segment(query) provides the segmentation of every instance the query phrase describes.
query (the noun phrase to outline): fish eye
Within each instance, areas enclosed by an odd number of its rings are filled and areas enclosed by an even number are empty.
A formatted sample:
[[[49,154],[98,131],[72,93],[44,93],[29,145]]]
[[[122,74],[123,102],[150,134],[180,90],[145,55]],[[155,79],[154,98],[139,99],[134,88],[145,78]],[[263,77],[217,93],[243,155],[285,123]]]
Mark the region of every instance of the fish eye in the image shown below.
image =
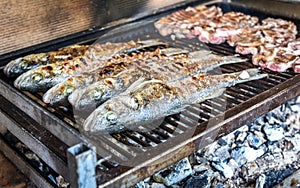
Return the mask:
[[[117,122],[117,114],[115,112],[109,111],[108,113],[107,111],[106,117],[107,121],[108,121],[112,124],[118,123]]]
[[[73,92],[74,90],[75,89],[71,86],[66,86],[65,90],[67,94],[68,93],[69,94]]]
[[[43,77],[42,75],[38,73],[34,73],[31,77],[32,80],[36,82],[40,81]]]
[[[99,90],[93,90],[92,94],[91,95],[94,100],[100,100],[102,96],[102,92]]]
[[[130,104],[131,108],[136,109],[138,109],[139,105],[138,100],[135,98],[131,98],[130,100]]]
[[[23,61],[23,62],[20,63],[20,67],[23,69],[26,69],[28,64],[27,63]]]

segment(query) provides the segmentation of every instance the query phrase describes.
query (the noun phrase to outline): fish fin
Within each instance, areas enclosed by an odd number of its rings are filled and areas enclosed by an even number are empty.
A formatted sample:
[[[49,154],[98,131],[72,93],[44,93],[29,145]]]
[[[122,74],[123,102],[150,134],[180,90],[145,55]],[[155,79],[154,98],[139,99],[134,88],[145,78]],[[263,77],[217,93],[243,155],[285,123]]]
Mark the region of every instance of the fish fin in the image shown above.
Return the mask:
[[[166,49],[161,49],[161,53],[167,56],[171,56],[179,54],[188,54],[189,52],[189,51],[179,48],[164,48]]]
[[[133,83],[121,94],[119,95],[126,95],[130,93],[130,92],[134,90],[134,88],[135,88],[139,85],[144,82],[145,78],[143,77],[140,78]]]
[[[128,95],[128,94],[137,90],[147,84],[152,83],[163,83],[163,81],[161,80],[156,79],[146,80],[146,78],[142,77],[137,80],[126,89],[126,91],[119,95]]]

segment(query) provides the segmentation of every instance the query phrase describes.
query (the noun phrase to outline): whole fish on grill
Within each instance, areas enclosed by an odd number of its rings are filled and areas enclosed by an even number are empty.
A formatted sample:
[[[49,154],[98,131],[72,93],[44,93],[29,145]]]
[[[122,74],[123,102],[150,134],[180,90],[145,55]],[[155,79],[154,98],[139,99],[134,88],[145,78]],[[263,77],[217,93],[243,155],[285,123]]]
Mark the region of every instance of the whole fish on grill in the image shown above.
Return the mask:
[[[42,65],[63,61],[67,59],[67,60],[71,60],[75,57],[84,55],[90,46],[91,45],[74,45],[62,48],[55,51],[44,53],[32,54],[22,57],[16,59],[11,61],[6,65],[4,69],[4,73],[9,77],[14,77],[18,76],[27,71]]]
[[[125,43],[108,43],[91,48],[88,53],[83,56],[77,57],[71,60],[66,60],[62,62],[54,63],[37,67],[24,73],[17,78],[14,83],[15,87],[20,89],[29,91],[34,92],[45,91],[69,77],[75,74],[90,71],[98,67],[103,67],[111,64],[118,63],[122,61],[126,62],[126,54],[147,48],[154,47],[163,46],[167,46],[167,44],[156,40],[147,40],[145,41],[140,41],[136,42],[132,41]],[[103,48],[105,46],[108,48]]]
[[[159,79],[167,81],[172,81],[183,78],[187,76],[196,74],[201,72],[204,73],[214,68],[224,64],[242,62],[247,60],[233,56],[221,56],[214,54],[206,50],[197,51],[189,53],[181,49],[165,49],[160,51],[160,53],[165,54],[171,53],[174,54],[178,53],[180,54],[168,56],[168,55],[157,58],[157,56],[147,59],[137,59],[137,63],[131,63],[126,68],[125,72],[119,75],[112,77],[103,79],[103,75],[98,73],[92,75],[84,75],[74,76],[55,86],[46,92],[43,98],[45,103],[56,104],[62,104],[66,102],[69,94],[76,89],[92,83],[92,82],[96,82],[96,84],[92,84],[92,87],[88,86],[87,90],[90,90],[97,93],[102,92],[103,97],[99,96],[97,101],[90,100],[84,105],[78,105],[83,106],[92,105],[95,101],[95,106],[103,102],[108,99],[108,96],[114,96],[125,90],[135,81],[140,77],[144,77],[148,79]],[[78,99],[77,95],[81,95],[81,94],[77,92],[70,100],[74,107],[78,106],[74,104],[74,100],[80,103],[84,102]],[[102,91],[98,91],[100,87]],[[113,91],[112,88],[116,88]],[[82,96],[84,96],[83,92]]]
[[[137,53],[132,54],[126,58],[126,62],[121,60],[119,64],[117,63],[100,68],[88,73],[85,73],[72,76],[68,78],[62,82],[49,89],[44,95],[43,99],[45,103],[49,103],[52,105],[67,105],[67,98],[75,89],[89,85],[102,79],[109,76],[116,75],[121,72],[127,69],[135,70],[137,68],[146,67],[150,70],[150,67],[154,67],[156,63],[159,64],[164,64],[168,62],[172,62],[183,61],[187,59],[188,55],[187,56],[188,51],[181,49],[177,48],[173,48],[159,49],[153,52],[149,52]],[[141,69],[140,74],[144,75],[143,71]],[[128,75],[131,71],[128,71]]]
[[[201,74],[173,82],[164,82],[160,80],[153,80],[144,82],[115,97],[108,100],[91,113],[82,126],[84,130],[91,133],[104,132],[118,132],[127,129],[135,129],[140,125],[154,121],[165,116],[177,113],[181,111],[189,105],[201,102],[208,99],[220,96],[226,89],[226,87],[232,86],[236,84],[262,78],[268,76],[265,74],[260,74],[258,69],[250,69],[230,74],[214,75],[205,75]]]

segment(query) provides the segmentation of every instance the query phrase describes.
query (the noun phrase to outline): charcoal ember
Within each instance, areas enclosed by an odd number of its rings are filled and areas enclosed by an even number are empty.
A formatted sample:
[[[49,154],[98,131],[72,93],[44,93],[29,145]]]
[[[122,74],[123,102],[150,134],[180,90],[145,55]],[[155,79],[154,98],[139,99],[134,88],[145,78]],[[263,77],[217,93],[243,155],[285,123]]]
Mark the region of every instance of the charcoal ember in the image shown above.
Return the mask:
[[[161,183],[154,182],[149,186],[152,188],[166,188],[166,186],[165,185]]]
[[[281,150],[280,146],[278,142],[272,142],[274,143],[269,143],[268,148],[270,154],[274,153],[278,153],[282,151]]]
[[[292,134],[296,134],[294,133],[300,130],[300,113],[296,113],[298,114],[291,114],[287,117],[287,121],[284,123],[286,124],[288,129],[291,135]]]
[[[257,118],[254,122],[253,124],[259,126],[264,125],[266,123],[265,116],[260,116],[262,117]],[[252,125],[251,128],[253,127]]]
[[[246,140],[247,139],[249,145],[254,148],[257,149],[266,141],[263,137],[256,135],[252,133],[251,133],[247,136]]]
[[[225,162],[217,163],[218,164],[214,163],[212,164],[224,177],[228,179],[232,178],[235,174],[236,171],[238,167],[238,165],[235,160],[231,159],[230,159],[228,163]]]
[[[300,104],[294,104],[290,106],[292,112],[297,113],[299,113],[300,111]]]
[[[227,143],[226,140],[225,140],[222,138],[221,138],[216,142],[221,146],[222,146],[231,145]]]
[[[246,133],[248,132],[243,132],[237,131],[235,135],[236,135],[236,144],[238,145],[242,145],[244,142],[248,134]]]
[[[280,114],[279,116],[279,111],[277,114],[276,111],[278,110],[274,110],[273,112],[272,110],[270,114],[269,112],[266,116],[266,118],[269,124],[272,125],[279,125],[283,123],[285,121],[282,121],[282,117],[283,118]]]
[[[209,164],[207,162],[206,164],[202,164],[196,165],[193,166],[193,169],[195,173],[201,173],[206,171],[210,169],[211,168]]]
[[[264,188],[266,183],[266,178],[265,174],[261,174],[257,179],[256,181],[255,188]]]
[[[183,159],[172,166],[153,175],[153,179],[157,182],[162,183],[167,186],[169,186],[179,182],[193,173],[191,165],[189,162],[188,158],[185,158]]]
[[[224,177],[229,179],[230,178],[234,176],[234,169],[235,171],[234,167],[230,166],[226,163],[224,162],[222,162],[217,164],[213,163],[213,165],[218,171],[222,173]]]
[[[218,161],[224,162],[222,161],[227,161],[230,156],[229,150],[230,150],[229,146],[227,145],[225,146],[223,146],[219,148],[214,152],[214,156],[218,158],[220,160]]]
[[[264,187],[273,187],[283,181],[283,180],[297,170],[294,168],[286,168],[284,169],[279,170],[275,170],[267,171],[265,174],[265,182]]]
[[[212,186],[210,186],[209,177],[205,175],[203,176],[191,176],[186,182],[183,186],[185,188],[200,188],[198,187],[204,188],[208,188]]]
[[[257,176],[261,173],[262,169],[260,167],[256,162],[257,161],[252,161],[254,162],[248,162],[247,164],[243,165],[241,169],[242,169],[241,172],[243,177],[246,178],[247,181],[255,180]]]
[[[300,147],[300,133],[297,133],[299,134],[295,134],[292,138],[291,136],[290,140],[294,147],[293,146],[293,150],[299,152],[300,150],[299,145]]]
[[[261,132],[262,128],[262,126],[265,122],[262,124],[260,124],[256,123],[256,121],[252,123],[251,122],[249,129],[251,132]],[[260,118],[258,119],[262,119],[264,118]]]
[[[237,163],[239,167],[240,167],[246,163],[249,162],[253,161],[264,154],[266,152],[266,148],[264,147],[260,147],[260,148],[256,150],[248,146],[244,146],[236,148],[232,151],[231,156]]]
[[[295,152],[291,151],[287,151],[283,152],[283,157],[285,165],[287,165],[293,163],[293,162],[298,160],[299,157],[298,156]]]
[[[266,124],[268,125],[265,125],[263,129],[266,135],[268,140],[271,141],[276,141],[281,140],[284,136],[284,129],[281,127],[277,126],[273,126]]]

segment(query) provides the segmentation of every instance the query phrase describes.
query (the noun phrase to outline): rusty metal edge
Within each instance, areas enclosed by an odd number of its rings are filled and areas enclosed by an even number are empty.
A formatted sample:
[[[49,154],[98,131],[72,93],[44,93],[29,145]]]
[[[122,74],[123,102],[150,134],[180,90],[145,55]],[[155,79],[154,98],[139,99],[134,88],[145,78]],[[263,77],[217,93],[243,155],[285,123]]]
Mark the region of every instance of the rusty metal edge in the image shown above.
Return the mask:
[[[20,109],[27,113],[30,117],[36,121],[50,132],[58,137],[69,146],[71,146],[82,142],[87,143],[87,141],[76,131],[67,125],[61,120],[54,115],[47,111],[34,101],[21,92],[11,86],[0,79],[0,95],[1,95],[11,102]]]
[[[48,165],[59,174],[60,174],[67,179],[69,178],[68,168],[67,167],[67,163],[54,153],[45,145],[40,141],[33,135],[28,131],[21,126],[17,121],[5,115],[1,109],[0,114],[0,120],[2,125],[4,126],[14,135],[22,142],[28,147],[44,161]],[[54,136],[53,139],[55,139]]]
[[[139,155],[134,164],[129,164],[131,165],[138,164],[130,169],[129,170],[120,166],[118,167],[120,171],[124,170],[117,176],[99,186],[100,187],[129,187],[160,170],[171,165],[179,160],[208,145],[214,140],[206,139],[213,135],[218,135],[218,138],[227,134],[241,127],[242,125],[251,121],[266,113],[280,105],[297,96],[300,95],[300,75],[296,75],[296,76],[270,89],[227,111],[211,119],[217,124],[205,130],[204,130],[207,125],[207,122],[196,126],[195,128],[189,130],[182,134],[172,138],[156,147],[150,149],[142,155]],[[190,135],[194,135],[190,138],[186,138]],[[223,120],[222,116],[226,118]]]
[[[0,144],[1,150],[6,157],[15,165],[16,165],[19,170],[24,174],[26,175],[26,177],[30,179],[37,187],[52,188],[53,186],[42,176],[29,164],[11,148],[6,144],[4,140],[0,137]]]

